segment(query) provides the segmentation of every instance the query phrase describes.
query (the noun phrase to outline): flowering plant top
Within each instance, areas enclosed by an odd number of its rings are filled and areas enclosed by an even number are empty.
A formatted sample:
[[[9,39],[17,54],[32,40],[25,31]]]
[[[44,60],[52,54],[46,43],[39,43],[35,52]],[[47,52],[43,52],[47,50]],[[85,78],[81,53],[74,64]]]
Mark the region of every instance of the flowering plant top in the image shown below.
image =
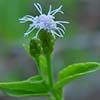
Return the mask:
[[[47,14],[44,14],[41,6],[39,3],[34,3],[34,5],[40,14],[41,15],[37,16],[34,17],[30,15],[27,15],[22,18],[18,19],[20,20],[20,23],[24,23],[29,21],[32,22],[29,26],[28,30],[23,34],[26,36],[31,33],[34,29],[37,29],[38,30],[36,34],[35,35],[36,39],[37,38],[40,31],[41,30],[43,29],[47,31],[52,34],[55,39],[55,36],[62,37],[63,37],[65,28],[63,24],[66,23],[67,24],[70,22],[64,21],[55,21],[55,19],[54,15],[58,13],[64,14],[63,13],[62,9],[61,11],[62,5],[58,8],[54,10],[52,10],[52,6],[50,4],[49,9],[49,10]]]
[[[65,23],[67,24],[70,22],[64,21],[55,21],[55,19],[54,15],[58,13],[59,13],[63,14],[62,9],[61,11],[62,5],[58,8],[54,10],[52,10],[52,6],[51,5],[47,14],[45,14],[42,12],[42,8],[40,4],[38,3],[34,3],[34,5],[40,14],[39,16],[34,17],[30,15],[27,15],[20,19],[19,19],[21,23],[30,22],[29,29],[23,34],[26,36],[34,30],[38,30],[34,37],[30,39],[29,43],[26,43],[23,45],[28,54],[36,61],[38,72],[36,75],[33,75],[27,79],[22,81],[6,82],[0,82],[0,89],[5,93],[10,96],[19,97],[41,97],[39,96],[45,97],[49,100],[64,100],[63,90],[65,85],[69,84],[71,82],[76,79],[80,77],[91,73],[96,71],[100,70],[100,63],[95,62],[77,63],[70,65],[66,66],[65,68],[60,70],[57,74],[56,81],[55,80],[54,73],[53,68],[54,69],[51,62],[52,62],[52,56],[53,56],[55,40],[56,36],[61,37],[63,37],[65,28],[63,24]]]

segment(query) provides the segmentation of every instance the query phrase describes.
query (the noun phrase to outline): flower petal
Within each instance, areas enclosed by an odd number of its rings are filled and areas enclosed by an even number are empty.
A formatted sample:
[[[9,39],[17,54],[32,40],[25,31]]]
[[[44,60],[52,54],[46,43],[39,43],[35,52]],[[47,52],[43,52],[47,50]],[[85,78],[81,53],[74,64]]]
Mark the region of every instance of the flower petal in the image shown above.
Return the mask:
[[[58,33],[54,31],[52,31],[52,34],[54,34],[59,37],[63,37],[62,33],[58,30],[57,29]]]
[[[36,38],[37,38],[39,33],[41,29],[39,29],[36,34],[35,37]]]
[[[27,15],[19,19],[20,23],[24,23],[28,21],[33,21],[34,19],[34,17],[30,15]]]
[[[65,26],[61,23],[56,23],[61,26],[62,26],[62,27],[65,31]]]
[[[24,36],[26,36],[30,33],[36,28],[34,27],[33,26],[31,23],[28,29],[24,34]]]
[[[34,3],[34,5],[40,14],[42,15],[42,8],[40,4],[38,3]]]
[[[56,13],[60,13],[59,12],[63,14],[63,10],[62,12],[61,9],[63,6],[61,5],[60,7],[50,12],[52,13],[50,13],[53,17]]]
[[[51,14],[52,6],[51,4],[49,7],[48,15],[50,15]]]
[[[69,22],[67,21],[55,21],[58,23],[62,23],[69,24]]]
[[[65,34],[64,30],[58,27],[58,31],[59,30],[64,34]]]

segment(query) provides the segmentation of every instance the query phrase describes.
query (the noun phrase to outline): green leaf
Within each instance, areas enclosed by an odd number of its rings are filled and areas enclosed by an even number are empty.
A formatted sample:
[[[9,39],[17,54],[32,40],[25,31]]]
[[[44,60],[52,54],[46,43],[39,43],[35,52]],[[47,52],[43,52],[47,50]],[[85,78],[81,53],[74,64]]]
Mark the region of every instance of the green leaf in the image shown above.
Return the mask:
[[[56,88],[60,88],[66,84],[67,84],[75,79],[79,78],[81,76],[94,72],[100,69],[100,64],[95,62],[90,62],[86,63],[80,63],[67,66],[67,67],[60,71],[58,76],[59,80],[56,84],[55,86]]]
[[[42,77],[39,75],[35,75],[37,76],[33,76],[29,78],[28,77],[28,81],[37,81],[42,80]]]
[[[49,90],[47,86],[40,76],[34,76],[36,77],[32,77],[26,80],[26,81],[12,82],[1,82],[0,85],[0,89],[7,94],[11,96],[19,96],[17,97],[22,96],[41,96],[48,95],[48,92]]]
[[[21,90],[9,89],[2,89],[2,91],[6,94],[10,96],[19,97],[33,96],[48,96],[48,93],[37,93],[25,91]]]

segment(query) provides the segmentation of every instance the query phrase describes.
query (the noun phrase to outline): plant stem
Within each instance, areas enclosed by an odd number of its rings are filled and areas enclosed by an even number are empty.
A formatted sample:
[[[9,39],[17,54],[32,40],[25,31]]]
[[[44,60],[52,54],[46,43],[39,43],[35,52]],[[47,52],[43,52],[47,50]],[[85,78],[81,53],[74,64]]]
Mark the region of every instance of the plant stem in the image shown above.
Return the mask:
[[[47,67],[48,73],[48,79],[50,87],[51,89],[53,86],[53,72],[51,64],[51,55],[47,55],[46,57],[47,61],[48,69]]]
[[[56,100],[61,100],[60,96],[57,92],[53,87],[54,87],[54,82],[53,75],[53,71],[51,63],[51,55],[47,55],[46,57],[47,61],[48,69],[47,67],[48,71],[48,78],[51,91],[55,99]]]
[[[51,65],[51,55],[48,55],[46,56],[47,64],[48,65],[47,71],[48,71],[48,82],[49,82],[49,87],[54,97],[54,100],[63,100],[61,94],[54,88],[53,70],[52,70],[52,65]],[[35,60],[36,60],[38,67],[38,71],[40,75],[44,78],[43,75],[41,67],[40,60],[39,57],[35,57]],[[49,97],[50,100],[52,100],[52,95]],[[51,99],[50,98],[51,98]]]
[[[36,62],[38,67],[38,71],[39,75],[43,76],[42,75],[42,72],[40,63],[39,56],[37,57],[35,57]]]

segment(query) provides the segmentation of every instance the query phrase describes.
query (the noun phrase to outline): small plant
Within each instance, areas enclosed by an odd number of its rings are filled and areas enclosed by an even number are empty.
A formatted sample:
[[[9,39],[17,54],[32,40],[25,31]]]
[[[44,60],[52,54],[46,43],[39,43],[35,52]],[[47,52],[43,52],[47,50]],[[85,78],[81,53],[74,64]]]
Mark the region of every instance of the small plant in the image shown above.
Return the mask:
[[[62,9],[61,11],[62,6],[54,10],[52,10],[52,8],[51,4],[47,15],[45,14],[43,14],[41,5],[38,3],[34,4],[34,5],[40,14],[40,15],[35,17],[28,15],[27,15],[20,19],[20,23],[24,23],[28,21],[32,22],[31,23],[29,26],[29,28],[24,34],[24,36],[26,36],[34,30],[38,30],[36,34],[30,40],[29,44],[25,44],[23,45],[26,50],[31,57],[36,61],[38,70],[38,75],[34,76],[31,77],[26,80],[22,81],[12,82],[1,82],[0,85],[0,89],[4,92],[10,96],[22,97],[29,96],[44,96],[48,98],[50,100],[64,100],[63,95],[63,86],[71,82],[75,79],[79,78],[79,77],[96,71],[100,69],[100,64],[95,62],[80,63],[74,64],[67,66],[58,73],[58,79],[55,83],[53,73],[52,66],[51,62],[54,49],[55,39],[56,41],[56,36],[61,37],[63,37],[65,28],[63,24],[67,24],[70,22],[64,21],[55,21],[55,17],[53,16],[57,13],[59,13],[63,14]]]

